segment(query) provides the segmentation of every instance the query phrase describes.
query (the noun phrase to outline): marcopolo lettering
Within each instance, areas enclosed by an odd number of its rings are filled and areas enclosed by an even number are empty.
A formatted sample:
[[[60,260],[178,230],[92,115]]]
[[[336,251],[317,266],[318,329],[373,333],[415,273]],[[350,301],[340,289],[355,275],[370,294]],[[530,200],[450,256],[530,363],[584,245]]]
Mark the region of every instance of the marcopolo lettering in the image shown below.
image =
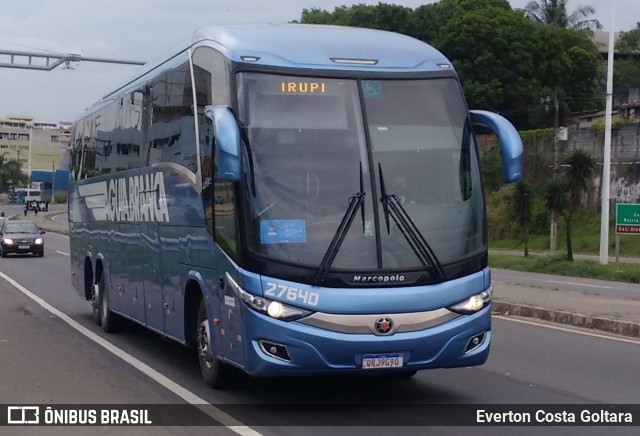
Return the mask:
[[[404,275],[397,274],[395,275],[353,275],[353,283],[377,283],[398,282],[402,282],[406,279]]]

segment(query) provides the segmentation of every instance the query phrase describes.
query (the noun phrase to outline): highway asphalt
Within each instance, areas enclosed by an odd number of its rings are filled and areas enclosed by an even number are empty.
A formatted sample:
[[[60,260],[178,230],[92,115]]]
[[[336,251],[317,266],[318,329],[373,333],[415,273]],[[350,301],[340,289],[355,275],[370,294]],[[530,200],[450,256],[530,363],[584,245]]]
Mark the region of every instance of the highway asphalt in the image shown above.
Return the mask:
[[[535,318],[545,321],[633,337],[640,337],[640,285],[565,277],[492,269],[494,296],[493,307],[494,315]],[[34,221],[44,230],[59,233],[68,234],[68,226],[66,214],[66,205],[51,205],[49,213],[40,213],[36,216],[33,212],[29,212],[26,218]],[[626,262],[636,262],[640,263],[640,259],[627,259]],[[611,289],[622,287],[617,293]]]

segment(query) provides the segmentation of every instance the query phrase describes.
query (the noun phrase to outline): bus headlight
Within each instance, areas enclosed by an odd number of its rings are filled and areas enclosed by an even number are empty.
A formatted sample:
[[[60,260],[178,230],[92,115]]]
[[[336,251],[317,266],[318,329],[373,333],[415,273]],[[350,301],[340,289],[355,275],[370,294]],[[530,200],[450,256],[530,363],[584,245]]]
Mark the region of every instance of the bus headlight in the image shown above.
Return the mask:
[[[253,309],[269,316],[275,319],[286,321],[290,321],[302,318],[311,314],[312,312],[307,310],[287,305],[278,301],[274,301],[252,295],[240,287],[234,279],[230,276],[228,272],[225,272],[225,277],[227,282],[234,292],[236,296]]]
[[[492,289],[491,287],[486,290],[478,294],[472,296],[467,299],[460,302],[452,306],[448,307],[448,309],[454,312],[462,314],[471,314],[475,313],[479,311],[485,307],[491,302],[492,298]]]
[[[284,314],[285,313],[285,309],[283,304],[277,301],[272,301],[268,304],[267,309],[267,311],[268,315],[272,317],[277,319],[281,318]]]
[[[2,240],[3,244],[8,245],[13,245],[14,243],[14,241],[12,239],[6,238]]]

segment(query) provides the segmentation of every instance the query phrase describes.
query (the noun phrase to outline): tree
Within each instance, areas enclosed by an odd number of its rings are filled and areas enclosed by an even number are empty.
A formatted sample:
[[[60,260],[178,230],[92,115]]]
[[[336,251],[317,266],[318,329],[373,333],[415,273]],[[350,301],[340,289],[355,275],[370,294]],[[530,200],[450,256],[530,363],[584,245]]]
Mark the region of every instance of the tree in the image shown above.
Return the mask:
[[[547,25],[557,26],[566,29],[572,29],[590,32],[595,29],[601,29],[602,26],[598,19],[588,18],[595,14],[595,9],[590,6],[580,6],[573,12],[570,15],[567,10],[568,0],[532,0],[525,6],[524,10],[525,16],[537,23]]]
[[[514,186],[511,197],[512,213],[514,219],[519,224],[522,237],[524,241],[524,255],[526,258],[529,254],[528,240],[529,234],[529,230],[532,218],[532,206],[533,192],[529,185],[524,181],[519,181]]]
[[[573,261],[571,234],[571,222],[574,213],[580,206],[582,194],[586,192],[588,188],[588,183],[592,176],[595,165],[595,161],[587,151],[576,149],[569,153],[563,163],[568,166],[561,176],[556,177],[546,184],[544,195],[548,210],[558,213],[564,218],[566,226],[566,236],[567,260]]]
[[[551,102],[550,107],[554,107],[554,95],[559,100],[559,118],[568,113],[597,109],[602,103],[602,97],[599,91],[599,84],[601,80],[601,57],[596,47],[590,39],[584,32],[552,26],[536,26],[531,37],[535,44],[532,50],[533,61],[536,66],[536,78],[540,81],[541,97],[549,97]],[[532,124],[539,122],[546,126],[555,126],[555,113],[553,109],[544,111],[544,106],[540,105],[538,113],[532,112],[530,116]]]
[[[0,192],[5,192],[13,185],[24,185],[28,180],[27,175],[22,172],[21,164],[17,161],[7,161],[5,157],[6,152],[0,155]]]
[[[426,4],[414,9],[381,3],[375,6],[360,5],[338,7],[332,12],[319,9],[304,10],[300,21],[304,23],[331,24],[370,27],[403,33],[426,42],[442,52],[454,65],[461,82],[469,107],[496,111],[507,117],[520,130],[551,126],[554,122],[554,112],[546,113],[540,99],[555,94],[568,103],[561,108],[561,112],[594,109],[601,72],[599,68],[599,54],[595,46],[584,33],[552,26],[538,26],[519,11],[513,10],[507,0],[441,0],[433,3]]]
[[[409,35],[415,34],[415,29],[412,9],[407,7],[382,3],[377,4],[379,5],[374,6],[362,4],[354,5],[349,7],[345,6],[336,7],[332,13],[318,8],[307,9],[303,9],[300,22],[308,24],[328,24],[359,27],[364,27],[392,31]]]
[[[640,88],[640,23],[638,23],[635,29],[627,32],[622,32],[616,46],[616,51],[621,54],[614,64],[615,71],[613,76],[614,84],[614,94],[622,98],[624,101],[628,99],[629,90],[633,88]]]
[[[503,179],[503,172],[502,161],[498,147],[494,146],[489,150],[481,155],[481,168],[485,190],[489,193],[498,191],[505,183]]]
[[[502,0],[441,0],[440,2],[421,6],[415,11],[419,37],[442,51],[454,64],[462,82],[464,91],[471,108],[483,108],[499,112],[507,117],[521,130],[554,125],[554,111],[546,113],[539,99],[557,94],[560,100],[572,103],[562,107],[561,112],[592,109],[598,100],[598,86],[601,73],[599,66],[600,56],[595,46],[583,32],[551,26],[537,26],[520,12],[512,10],[508,3]]]

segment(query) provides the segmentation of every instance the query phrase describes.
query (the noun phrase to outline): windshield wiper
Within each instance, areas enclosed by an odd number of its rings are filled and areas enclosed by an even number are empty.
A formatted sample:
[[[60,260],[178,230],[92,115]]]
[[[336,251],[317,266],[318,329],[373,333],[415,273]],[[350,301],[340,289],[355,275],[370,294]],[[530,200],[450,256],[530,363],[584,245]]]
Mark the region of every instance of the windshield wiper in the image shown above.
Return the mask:
[[[315,279],[318,283],[322,280],[331,266],[338,252],[359,209],[362,208],[363,233],[365,230],[364,200],[365,194],[363,191],[363,181],[362,164],[360,164],[360,191],[349,197],[349,204],[335,233],[327,249],[316,274]]]
[[[395,194],[387,194],[381,165],[379,162],[379,171],[381,191],[381,201],[383,205],[386,226],[388,234],[390,234],[390,216],[422,264],[427,267],[431,266],[431,272],[438,279],[443,280],[446,278],[446,274],[435,253],[428,243]]]

